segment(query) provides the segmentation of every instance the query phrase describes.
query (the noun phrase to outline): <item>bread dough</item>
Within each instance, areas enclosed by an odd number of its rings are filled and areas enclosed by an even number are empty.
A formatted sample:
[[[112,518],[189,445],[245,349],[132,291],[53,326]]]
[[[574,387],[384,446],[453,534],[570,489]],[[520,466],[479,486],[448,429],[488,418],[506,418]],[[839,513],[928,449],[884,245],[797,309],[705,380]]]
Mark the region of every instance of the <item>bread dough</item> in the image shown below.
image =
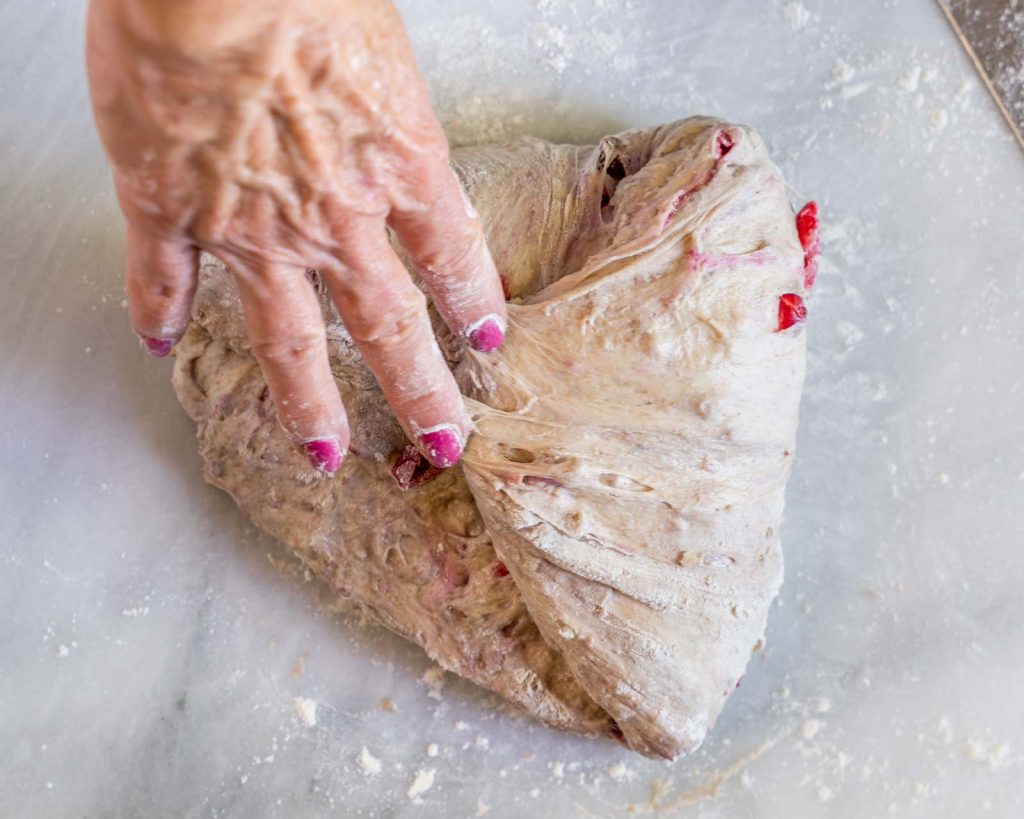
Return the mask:
[[[174,379],[179,398],[195,421],[207,480],[229,492],[255,523],[291,547],[341,595],[362,605],[390,628],[422,645],[441,666],[491,689],[552,726],[615,737],[641,753],[671,758],[697,748],[762,640],[766,615],[783,575],[779,528],[793,448],[805,362],[802,325],[780,328],[780,298],[804,292],[804,256],[783,182],[754,131],[705,117],[607,137],[596,146],[558,146],[527,138],[505,146],[455,150],[452,164],[485,225],[490,248],[511,292],[507,341],[497,353],[477,354],[434,322],[476,425],[460,466],[438,473],[418,463],[325,294],[321,294],[333,372],[353,425],[353,451],[333,480],[317,474],[280,429],[261,373],[250,353],[233,279],[216,259],[204,257],[192,324],[177,350]]]

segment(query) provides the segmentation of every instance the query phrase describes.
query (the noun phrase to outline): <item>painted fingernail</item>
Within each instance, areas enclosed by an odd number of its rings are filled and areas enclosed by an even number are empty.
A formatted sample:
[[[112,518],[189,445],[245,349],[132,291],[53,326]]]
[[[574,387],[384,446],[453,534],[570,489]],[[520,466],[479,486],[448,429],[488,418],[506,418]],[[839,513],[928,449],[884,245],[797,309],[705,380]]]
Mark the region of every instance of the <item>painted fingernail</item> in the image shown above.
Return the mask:
[[[337,472],[341,465],[343,456],[338,440],[334,438],[323,438],[308,441],[303,444],[303,450],[312,466],[325,474],[332,475]]]
[[[469,327],[466,332],[470,345],[479,352],[490,352],[500,347],[504,339],[504,331],[497,317],[493,314],[485,317]]]
[[[418,446],[431,464],[437,467],[446,468],[451,466],[458,462],[463,450],[463,443],[462,436],[454,425],[445,424],[427,430],[418,437]]]
[[[142,336],[141,341],[143,346],[149,354],[157,358],[163,358],[169,355],[175,344],[175,340],[154,338],[155,337]]]

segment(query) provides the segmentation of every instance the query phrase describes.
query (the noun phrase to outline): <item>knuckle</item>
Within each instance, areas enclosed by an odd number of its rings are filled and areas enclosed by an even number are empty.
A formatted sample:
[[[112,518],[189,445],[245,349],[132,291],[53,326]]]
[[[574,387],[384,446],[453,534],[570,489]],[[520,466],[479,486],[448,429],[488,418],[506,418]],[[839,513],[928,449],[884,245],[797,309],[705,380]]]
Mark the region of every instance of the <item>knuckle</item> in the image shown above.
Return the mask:
[[[129,305],[133,325],[138,332],[145,335],[153,334],[161,336],[174,335],[183,331],[188,319],[191,303],[191,291],[187,289],[165,286],[137,284],[129,288]]]
[[[400,173],[407,184],[415,188],[435,192],[442,191],[450,184],[451,172],[450,157],[447,143],[431,139],[425,144],[419,145],[404,156]]]
[[[426,408],[436,408],[445,417],[452,418],[457,416],[459,405],[457,387],[454,391],[443,373],[441,378],[432,379],[428,377],[410,379],[402,391],[402,398],[409,406],[418,408],[421,412]]]
[[[417,259],[417,265],[423,270],[436,275],[461,279],[470,278],[481,267],[483,256],[482,235],[476,231],[464,231],[458,236],[453,236],[450,241],[443,242],[442,246],[424,249]]]
[[[409,342],[421,327],[425,318],[424,297],[417,290],[417,297],[406,299],[368,316],[351,330],[354,339],[360,343],[379,349],[389,349],[403,346]]]
[[[188,294],[184,288],[166,284],[151,284],[140,287],[140,295],[147,308],[157,313],[165,313],[172,312],[180,308],[182,302],[186,300]]]
[[[322,354],[325,346],[323,337],[316,333],[310,332],[289,336],[265,338],[255,341],[252,346],[253,354],[263,363],[272,367],[289,368],[310,363]]]

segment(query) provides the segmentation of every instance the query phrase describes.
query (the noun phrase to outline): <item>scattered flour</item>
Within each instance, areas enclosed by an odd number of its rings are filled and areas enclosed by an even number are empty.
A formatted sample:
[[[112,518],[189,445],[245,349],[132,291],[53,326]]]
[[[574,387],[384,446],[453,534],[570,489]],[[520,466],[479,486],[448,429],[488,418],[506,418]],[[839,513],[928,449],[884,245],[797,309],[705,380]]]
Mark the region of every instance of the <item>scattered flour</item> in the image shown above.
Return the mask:
[[[864,337],[864,332],[856,325],[851,322],[844,320],[838,320],[835,325],[835,329],[836,335],[840,338],[846,351],[852,350]]]
[[[870,90],[874,85],[870,82],[862,82],[849,85],[844,85],[839,94],[845,101],[859,96]]]
[[[832,74],[833,80],[838,83],[848,83],[856,75],[856,71],[851,65],[841,58],[838,58],[835,63]]]
[[[607,770],[608,775],[615,781],[628,781],[636,778],[636,774],[622,762],[618,762],[609,767]]]
[[[819,720],[813,719],[807,719],[802,725],[800,731],[801,737],[805,740],[811,740],[817,735],[823,725]]]
[[[421,682],[428,688],[428,697],[441,701],[442,698],[442,691],[446,683],[445,672],[442,668],[436,666],[427,670],[420,678]]]
[[[919,65],[913,65],[908,68],[901,74],[898,85],[904,91],[910,93],[914,93],[918,91],[923,68]]]
[[[372,776],[380,773],[382,768],[382,764],[380,759],[376,757],[364,746],[361,751],[359,757],[359,765],[365,775]]]
[[[549,24],[544,24],[541,28],[540,32],[534,39],[534,45],[544,56],[543,63],[558,73],[564,72],[571,56],[571,51],[569,46],[570,40],[566,30],[562,27]]]
[[[412,782],[407,791],[407,795],[410,800],[416,800],[434,785],[435,777],[435,770],[431,769],[420,769],[416,773]]]
[[[969,738],[964,742],[963,752],[968,759],[984,765],[993,770],[999,770],[1005,766],[1010,759],[1010,746],[1004,742],[991,742],[983,739]]]
[[[311,727],[317,725],[317,715],[318,703],[314,700],[302,697],[295,697],[293,701],[294,710],[304,724]]]

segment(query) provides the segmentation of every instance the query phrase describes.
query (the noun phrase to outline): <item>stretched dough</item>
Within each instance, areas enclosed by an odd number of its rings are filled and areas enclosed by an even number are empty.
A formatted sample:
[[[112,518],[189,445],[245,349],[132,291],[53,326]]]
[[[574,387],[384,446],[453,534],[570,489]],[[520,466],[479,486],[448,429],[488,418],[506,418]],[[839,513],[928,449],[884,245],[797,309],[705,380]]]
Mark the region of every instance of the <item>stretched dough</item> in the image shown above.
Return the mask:
[[[597,146],[557,146],[527,138],[504,146],[455,151],[452,163],[485,225],[490,247],[511,292],[507,343],[496,353],[476,354],[434,321],[476,426],[460,466],[437,474],[418,464],[325,294],[322,299],[333,372],[354,426],[353,450],[335,479],[320,478],[285,437],[249,348],[233,280],[218,260],[205,256],[191,327],[177,349],[174,380],[181,402],[196,421],[207,480],[229,492],[255,523],[289,545],[340,594],[362,604],[387,626],[421,644],[440,665],[489,688],[553,726],[616,737],[641,753],[671,758],[697,748],[762,640],[768,608],[781,582],[782,558],[778,531],[792,458],[804,364],[802,325],[780,328],[780,297],[804,292],[804,256],[782,180],[753,130],[711,119],[695,118],[607,137]]]

